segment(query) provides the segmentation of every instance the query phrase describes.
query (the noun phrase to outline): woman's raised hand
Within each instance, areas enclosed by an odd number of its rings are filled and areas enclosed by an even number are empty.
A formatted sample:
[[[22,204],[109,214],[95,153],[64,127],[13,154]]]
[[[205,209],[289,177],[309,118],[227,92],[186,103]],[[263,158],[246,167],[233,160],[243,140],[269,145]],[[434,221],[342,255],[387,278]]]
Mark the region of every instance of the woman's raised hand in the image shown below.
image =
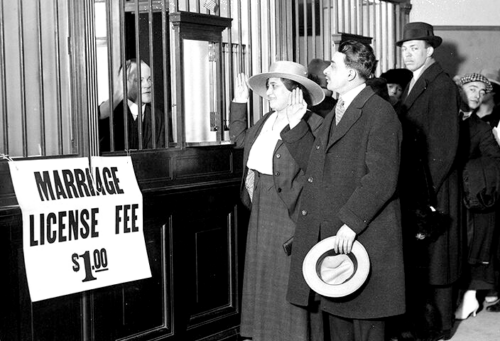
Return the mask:
[[[233,101],[235,102],[242,103],[246,103],[248,100],[249,94],[248,81],[248,77],[243,73],[239,73],[236,78],[235,87],[234,91],[235,93]]]
[[[296,88],[291,92],[289,100],[289,104],[286,110],[286,112],[289,123],[291,129],[297,125],[305,114],[307,109],[307,105],[303,97],[303,93],[300,88]]]

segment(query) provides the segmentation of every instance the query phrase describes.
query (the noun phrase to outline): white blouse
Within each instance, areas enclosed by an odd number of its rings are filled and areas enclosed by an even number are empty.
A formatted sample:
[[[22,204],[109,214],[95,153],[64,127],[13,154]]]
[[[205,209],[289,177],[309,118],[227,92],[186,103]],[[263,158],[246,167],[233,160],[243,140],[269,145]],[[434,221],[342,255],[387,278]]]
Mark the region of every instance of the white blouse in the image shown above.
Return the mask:
[[[281,139],[280,134],[284,127],[288,125],[288,121],[285,116],[277,122],[278,115],[275,111],[267,120],[264,124],[260,133],[253,145],[252,145],[247,163],[247,167],[263,174],[272,175],[273,173],[273,155],[277,142]]]

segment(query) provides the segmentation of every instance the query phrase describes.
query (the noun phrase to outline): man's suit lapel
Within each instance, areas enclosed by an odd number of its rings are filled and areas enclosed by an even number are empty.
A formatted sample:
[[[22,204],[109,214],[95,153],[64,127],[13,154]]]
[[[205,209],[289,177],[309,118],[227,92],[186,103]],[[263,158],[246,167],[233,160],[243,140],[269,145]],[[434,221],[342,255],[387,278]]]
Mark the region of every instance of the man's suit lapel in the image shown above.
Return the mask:
[[[326,116],[325,117],[323,123],[318,133],[317,138],[321,141],[321,145],[325,146],[328,144],[329,138],[331,134],[331,131],[336,128],[335,125],[335,116],[334,109]]]
[[[357,107],[353,107],[352,102],[351,104],[344,114],[341,120],[338,125],[332,124],[332,130],[328,144],[327,149],[331,147],[335,143],[345,135],[359,118],[362,112],[362,109]]]
[[[338,125],[335,125],[334,120],[334,114],[329,116],[333,116],[332,121],[329,125],[331,130],[328,136],[330,137],[328,141],[327,150],[347,133],[351,128],[358,120],[362,114],[363,108],[366,102],[374,93],[372,89],[368,86],[360,92],[351,103],[347,109]]]
[[[440,66],[437,62],[435,62],[427,68],[422,74],[416,82],[413,88],[409,94],[408,93],[409,86],[405,89],[405,93],[403,95],[404,100],[403,101],[403,106],[408,110],[413,105],[416,100],[427,88],[429,83],[433,82],[436,77],[443,72],[442,68]]]

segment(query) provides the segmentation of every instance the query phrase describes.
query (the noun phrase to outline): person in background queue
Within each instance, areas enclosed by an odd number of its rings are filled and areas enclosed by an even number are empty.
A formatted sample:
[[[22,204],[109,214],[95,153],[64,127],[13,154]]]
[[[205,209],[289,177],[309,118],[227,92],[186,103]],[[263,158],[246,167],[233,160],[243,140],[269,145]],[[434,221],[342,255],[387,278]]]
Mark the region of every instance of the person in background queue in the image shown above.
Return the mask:
[[[500,122],[500,70],[483,69],[479,72],[488,79],[492,86],[492,90],[484,95],[481,103],[479,107],[476,112],[477,116],[487,123],[493,128],[497,127]],[[500,137],[499,139],[497,135],[497,141],[500,141]]]
[[[403,93],[399,115],[403,128],[402,161],[401,165],[400,188],[403,230],[405,231],[405,262],[407,278],[407,300],[408,310],[406,315],[398,325],[402,327],[400,336],[428,340],[438,340],[442,338],[449,338],[454,320],[455,304],[454,295],[461,272],[464,247],[464,237],[461,210],[461,194],[457,161],[459,142],[459,110],[460,98],[456,84],[443,70],[433,56],[434,51],[442,44],[442,39],[434,34],[432,25],[421,22],[413,22],[405,25],[402,39],[396,43],[401,49],[403,60],[407,69],[413,73],[413,77]],[[433,211],[448,218],[442,220],[442,233],[423,240],[420,234],[412,229],[420,207],[425,204],[429,204]],[[421,187],[422,177],[426,185]]]
[[[295,236],[287,298],[293,304],[306,307],[314,311],[318,306],[322,313],[318,316],[326,321],[316,338],[320,340],[351,341],[385,341],[385,317],[401,314],[405,311],[405,291],[399,199],[396,191],[399,171],[402,134],[401,124],[391,104],[377,95],[365,82],[371,77],[376,58],[371,47],[360,42],[349,40],[341,43],[325,73],[329,89],[340,94],[335,109],[326,117],[316,137],[300,114],[306,113],[305,108],[289,118],[290,124],[281,134],[283,140],[308,180],[304,186]],[[302,268],[307,253],[317,242],[335,235],[332,247],[336,253],[349,254],[356,239],[365,247],[370,259],[371,273],[362,287],[352,294],[344,297],[332,298],[313,293],[304,278]]]
[[[288,112],[296,110],[297,105],[316,105],[323,101],[324,93],[319,85],[307,78],[307,69],[299,64],[287,61],[277,61],[270,66],[269,72],[254,75],[248,81],[250,88],[256,93],[269,101],[270,111],[251,127],[247,126],[247,107],[248,95],[247,79],[244,74],[238,75],[235,84],[235,95],[230,112],[230,135],[236,146],[244,149],[244,175],[242,180],[241,195],[242,202],[251,210],[246,246],[240,335],[245,338],[250,338],[254,341],[305,341],[310,340],[309,318],[305,309],[289,304],[286,300],[286,292],[290,263],[290,254],[298,213],[299,197],[305,180],[304,175],[284,144],[280,137],[281,130],[289,124]],[[308,111],[305,118],[306,124],[315,133],[323,120],[320,116]],[[301,89],[303,97],[291,99],[293,89]]]
[[[324,70],[329,66],[329,62],[325,61],[326,60],[315,58],[317,59],[312,59],[308,65],[308,77],[319,85],[323,90],[325,94],[324,100],[320,103],[314,106],[310,106],[308,109],[314,112],[324,118],[334,108],[336,101],[333,97],[333,92],[327,88],[327,82],[326,78],[324,74]]]
[[[387,101],[390,102],[390,98],[387,87],[387,83],[385,79],[378,77],[371,77],[373,78],[369,78],[366,82],[366,85],[371,87],[374,92],[382,98]]]
[[[479,72],[488,79],[492,86],[492,91],[485,94],[481,103],[481,104],[476,113],[480,118],[491,126],[496,141],[500,146],[500,129],[499,125],[500,121],[500,70],[488,69],[484,69]],[[496,270],[496,284],[494,289],[487,293],[484,300],[489,306],[485,307],[487,311],[496,312],[500,312],[499,288],[500,284],[498,279],[500,276],[500,240],[500,232],[496,238],[494,247],[497,251],[497,255],[496,260],[498,267]],[[500,211],[500,205],[498,205],[496,209]]]
[[[498,202],[494,199],[500,190],[495,185],[500,185],[500,148],[493,135],[491,126],[476,115],[485,94],[492,91],[492,85],[488,79],[479,73],[472,73],[461,77],[459,87],[462,99],[462,104],[460,112],[461,121],[461,152],[465,153],[463,169],[464,189],[464,203],[466,215],[467,239],[468,248],[466,266],[462,280],[464,293],[459,306],[455,312],[455,318],[460,321],[476,315],[480,305],[477,299],[477,291],[489,292],[495,289],[495,271],[498,267],[495,248],[497,244],[495,239],[497,226],[497,212]]]
[[[401,98],[404,90],[410,81],[413,75],[411,71],[407,69],[401,68],[391,69],[381,74],[380,78],[386,79],[387,83],[387,88],[391,103],[395,108],[396,111],[398,111],[401,104]]]

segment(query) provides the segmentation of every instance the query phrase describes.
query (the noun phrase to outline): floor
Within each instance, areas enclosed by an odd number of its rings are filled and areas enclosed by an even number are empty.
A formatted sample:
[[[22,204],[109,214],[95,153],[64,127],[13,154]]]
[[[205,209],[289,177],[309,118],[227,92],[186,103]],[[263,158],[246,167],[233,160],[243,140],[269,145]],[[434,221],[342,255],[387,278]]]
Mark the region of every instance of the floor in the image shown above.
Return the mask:
[[[488,305],[484,303],[475,317],[470,317],[465,320],[456,322],[453,331],[452,338],[449,340],[456,341],[500,341],[500,312],[489,312],[484,308]]]
[[[483,303],[480,309],[475,317],[469,317],[468,319],[456,322],[452,332],[451,341],[500,341],[500,312],[490,312],[485,309],[489,304]],[[248,339],[242,341],[252,341]]]

